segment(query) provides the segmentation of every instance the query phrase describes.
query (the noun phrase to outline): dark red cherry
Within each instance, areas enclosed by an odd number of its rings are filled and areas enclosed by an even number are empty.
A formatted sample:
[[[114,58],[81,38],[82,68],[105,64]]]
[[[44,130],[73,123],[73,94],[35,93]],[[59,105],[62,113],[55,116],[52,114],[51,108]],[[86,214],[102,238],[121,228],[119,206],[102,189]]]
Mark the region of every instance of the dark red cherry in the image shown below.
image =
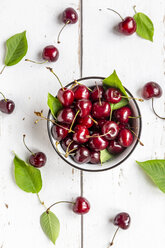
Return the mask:
[[[99,98],[100,100],[103,96],[104,90],[102,86],[95,86],[91,93],[90,98],[91,96],[92,101],[99,101]]]
[[[77,123],[85,126],[88,128],[92,127],[94,123],[92,119],[92,116],[90,115],[88,115],[83,118],[78,117],[77,119]]]
[[[118,142],[121,146],[125,147],[129,147],[133,142],[133,136],[130,130],[126,129],[122,129],[119,133],[118,138]]]
[[[69,108],[65,108],[61,110],[60,110],[57,115],[57,121],[62,123],[71,124],[75,116],[75,114],[73,110],[74,109]]]
[[[64,23],[73,24],[77,22],[78,20],[78,15],[76,11],[72,8],[66,8],[63,13],[63,15],[62,19]]]
[[[88,99],[89,99],[90,94],[88,88],[84,85],[78,85],[73,88],[74,96],[75,100]]]
[[[50,46],[46,46],[43,50],[42,57],[43,59],[48,61],[50,62],[54,62],[58,60],[59,56],[59,52],[57,48],[55,46],[51,45]]]
[[[0,100],[0,111],[7,114],[10,114],[14,111],[15,107],[15,103],[11,100],[7,99],[4,99]]]
[[[88,115],[90,114],[92,108],[92,104],[90,100],[86,99],[82,99],[82,100],[77,101],[75,105],[76,109],[76,111],[80,110],[79,114],[77,115],[82,118],[83,118]]]
[[[29,159],[29,163],[33,166],[37,168],[41,168],[40,167],[44,166],[47,160],[46,155],[42,152],[39,152],[32,154]]]
[[[96,164],[100,163],[100,151],[91,151],[90,154],[90,161],[92,164]]]
[[[88,135],[89,137],[89,132],[86,126],[80,125],[76,125],[74,129],[75,134],[74,132],[73,136],[73,140],[78,143],[83,143],[87,142],[89,138]]]
[[[114,140],[117,136],[119,132],[119,128],[116,122],[112,121],[106,121],[104,125],[102,127],[102,134],[105,134],[105,138],[109,140]]]
[[[107,150],[108,150],[110,154],[118,154],[123,152],[124,148],[124,147],[119,144],[118,141],[114,140],[111,140],[107,148]]]
[[[119,109],[115,110],[114,115],[117,121],[119,121],[121,123],[128,123],[129,121],[129,117],[133,116],[132,115],[132,112],[130,108],[126,106],[123,107]]]
[[[105,138],[106,137],[100,136],[101,135],[97,132],[95,132],[90,139],[88,144],[90,149],[96,151],[98,151],[106,149],[106,147],[107,147],[109,143]]]
[[[122,212],[123,213],[119,213],[118,216],[117,214],[114,220],[114,225],[119,226],[117,227],[121,227],[120,228],[125,230],[129,228],[131,221],[131,219],[128,213]]]
[[[68,147],[68,152],[74,149],[77,149],[81,146],[79,144],[74,141],[73,140],[71,137],[67,136],[66,138],[62,140],[61,145],[64,151],[66,151]]]
[[[158,98],[162,96],[162,90],[159,84],[158,84],[154,82],[148,82],[148,83],[144,85],[142,92],[142,97],[147,100],[152,99],[150,98],[156,97]]]
[[[131,128],[129,123],[119,123],[118,126],[119,126],[119,130],[126,129],[130,129]]]
[[[71,105],[73,103],[74,99],[74,95],[73,91],[67,88],[61,88],[58,92],[57,97],[62,104],[63,106],[67,107]]]
[[[102,127],[106,122],[108,120],[104,119],[99,119],[101,120],[97,120],[97,125],[95,122],[95,127],[98,129],[102,128]]]
[[[101,103],[98,101],[94,103],[92,107],[92,116],[95,118],[100,119],[105,118],[110,116],[110,109],[111,111],[110,104],[108,102],[102,101]]]
[[[90,160],[90,152],[88,148],[80,146],[82,147],[78,148],[75,152],[75,155],[73,157],[74,161],[79,164],[86,163],[88,163]]]
[[[104,96],[106,101],[110,102],[111,103],[115,103],[113,104],[120,102],[121,98],[121,94],[122,95],[120,91],[118,89],[114,88],[109,88],[105,91],[105,95]]]
[[[76,201],[73,207],[73,211],[78,214],[82,214],[80,215],[88,213],[90,209],[90,204],[88,200],[86,198],[82,197],[77,197]]]
[[[69,125],[65,124],[59,124],[59,126],[57,125],[53,125],[52,128],[52,135],[55,140],[60,141],[65,138],[68,134],[69,129]]]
[[[125,35],[131,35],[136,32],[136,28],[137,26],[135,21],[133,17],[130,17],[128,16],[119,23],[118,28],[119,32],[120,32]]]

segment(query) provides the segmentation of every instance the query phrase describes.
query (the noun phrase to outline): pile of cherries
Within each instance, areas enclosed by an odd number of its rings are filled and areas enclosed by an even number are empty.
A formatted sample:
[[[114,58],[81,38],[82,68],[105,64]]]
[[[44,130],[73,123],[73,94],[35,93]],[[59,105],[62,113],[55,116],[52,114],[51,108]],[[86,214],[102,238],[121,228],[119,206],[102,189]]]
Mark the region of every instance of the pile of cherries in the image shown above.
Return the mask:
[[[64,107],[57,114],[57,119],[52,127],[52,135],[54,139],[61,143],[62,148],[66,152],[65,157],[71,156],[76,163],[88,163],[96,164],[100,163],[100,151],[107,149],[110,154],[119,154],[132,144],[134,138],[130,126],[133,113],[129,105],[120,108],[112,112],[110,103],[114,104],[120,102],[123,97],[120,91],[115,88],[110,88],[104,89],[103,86],[97,85],[91,88],[86,87],[86,86],[75,81],[75,84],[70,89],[63,87],[58,91],[57,97]]]

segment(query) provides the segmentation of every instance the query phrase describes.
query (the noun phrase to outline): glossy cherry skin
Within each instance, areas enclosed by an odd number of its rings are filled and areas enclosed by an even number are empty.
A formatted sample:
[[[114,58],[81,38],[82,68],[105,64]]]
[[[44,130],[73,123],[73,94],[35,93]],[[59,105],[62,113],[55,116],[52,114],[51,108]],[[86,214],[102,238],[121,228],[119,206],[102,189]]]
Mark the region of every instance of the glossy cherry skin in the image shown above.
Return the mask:
[[[89,137],[89,132],[86,126],[80,125],[76,125],[74,129],[75,134],[74,132],[73,136],[73,140],[78,143],[83,143],[87,142],[89,138],[88,135]]]
[[[112,121],[106,121],[104,125],[102,127],[102,134],[106,134],[105,137],[106,139],[110,140],[114,140],[117,136],[119,132],[119,128],[116,122]]]
[[[89,99],[90,94],[88,88],[84,85],[78,85],[73,88],[74,96],[75,100],[88,99]]]
[[[119,121],[121,123],[125,123],[125,124],[129,122],[129,117],[132,116],[132,112],[130,108],[126,106],[123,107],[119,109],[115,110],[114,115],[117,121]]]
[[[101,120],[97,120],[97,125],[95,122],[95,127],[98,129],[102,128],[102,126],[108,121],[105,119],[99,119]]]
[[[119,213],[118,216],[117,214],[114,220],[114,225],[119,226],[117,227],[121,227],[120,228],[125,230],[129,228],[131,221],[131,219],[128,213],[122,212],[123,213]]]
[[[148,82],[148,83],[144,85],[142,92],[142,97],[147,100],[152,99],[150,98],[156,97],[158,98],[162,96],[162,90],[161,88],[157,83],[153,82]]]
[[[90,138],[89,142],[88,144],[90,149],[96,151],[100,151],[106,149],[106,147],[107,147],[109,143],[105,138],[106,137],[98,136],[101,135],[97,132],[95,132],[92,136],[94,137]]]
[[[77,115],[82,118],[83,118],[88,115],[90,114],[92,108],[92,104],[90,100],[86,99],[82,99],[82,100],[77,101],[75,105],[76,109],[76,111],[80,110],[79,114]]]
[[[77,197],[76,201],[73,207],[73,211],[78,214],[82,214],[80,215],[88,213],[90,209],[90,204],[88,200],[86,198],[82,197]]]
[[[79,144],[74,141],[73,140],[71,137],[67,136],[66,138],[62,140],[61,145],[64,151],[66,151],[68,147],[68,152],[74,149],[77,149],[81,146]]]
[[[92,107],[92,116],[95,118],[100,119],[105,118],[110,116],[110,110],[111,112],[110,104],[108,102],[102,101],[100,105],[99,101],[98,101],[94,103]]]
[[[15,104],[12,100],[6,99],[7,100],[3,99],[1,100],[0,101],[0,111],[7,114],[11,114],[14,110],[15,108]]]
[[[95,164],[101,163],[100,162],[100,151],[91,151],[90,154],[90,163]]]
[[[58,60],[59,56],[59,52],[57,48],[55,46],[51,45],[50,46],[46,46],[43,50],[42,57],[43,59],[48,61],[49,62],[54,62]]]
[[[118,28],[119,32],[120,32],[125,35],[131,35],[136,32],[136,28],[137,26],[135,21],[133,17],[126,17],[123,21],[119,23]]]
[[[118,142],[121,146],[125,147],[129,147],[133,142],[133,135],[130,130],[126,129],[122,129],[119,133],[118,138]]]
[[[52,135],[55,140],[60,141],[65,138],[68,134],[69,129],[69,125],[65,124],[58,124],[61,126],[55,125],[52,126],[52,130],[50,131],[52,131]]]
[[[107,146],[107,150],[108,150],[110,154],[119,154],[123,152],[124,151],[124,147],[119,144],[118,141],[114,140],[111,140],[109,143],[108,148]]]
[[[90,115],[88,115],[83,118],[78,117],[76,121],[78,122],[76,123],[86,126],[88,128],[92,127],[94,123],[92,119],[91,120],[92,116]]]
[[[74,161],[79,164],[88,163],[90,160],[90,152],[88,148],[80,146],[82,147],[78,148],[75,152],[75,155],[73,157]]]
[[[115,88],[109,88],[105,91],[105,95],[104,96],[106,101],[114,104],[119,102],[121,101],[121,97],[122,95],[120,91]]]
[[[62,20],[65,24],[66,23],[68,22],[68,24],[75,24],[78,20],[78,15],[76,11],[72,8],[66,8],[63,13]]]
[[[99,98],[100,100],[103,96],[104,92],[104,90],[102,86],[95,86],[90,95],[90,96],[93,102],[94,101],[99,101]]]
[[[32,154],[29,159],[29,163],[33,166],[37,168],[41,168],[40,167],[44,166],[47,160],[46,155],[42,152],[39,152]]]
[[[65,88],[61,88],[58,92],[57,97],[62,104],[63,106],[67,107],[71,105],[73,103],[74,99],[74,94],[72,90]]]
[[[63,123],[70,124],[72,123],[75,116],[75,114],[73,110],[74,109],[69,108],[65,108],[61,110],[60,110],[57,115],[57,121]]]

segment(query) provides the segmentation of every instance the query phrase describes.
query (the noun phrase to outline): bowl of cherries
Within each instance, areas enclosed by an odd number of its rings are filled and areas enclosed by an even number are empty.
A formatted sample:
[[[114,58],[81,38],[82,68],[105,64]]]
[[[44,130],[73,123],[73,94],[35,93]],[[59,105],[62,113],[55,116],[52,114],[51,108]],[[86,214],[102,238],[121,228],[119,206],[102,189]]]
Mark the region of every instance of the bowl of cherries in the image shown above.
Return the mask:
[[[56,97],[50,96],[55,100],[54,105],[58,108],[52,108],[48,102],[50,108],[47,119],[48,132],[51,143],[58,155],[68,164],[78,169],[86,171],[102,171],[114,168],[119,165],[129,157],[137,145],[140,141],[141,127],[141,115],[136,100],[143,100],[139,99],[133,98],[132,94],[122,84],[115,71],[108,78],[98,77],[87,77],[76,80],[64,87],[62,86]],[[55,109],[56,114],[53,113],[53,109]]]

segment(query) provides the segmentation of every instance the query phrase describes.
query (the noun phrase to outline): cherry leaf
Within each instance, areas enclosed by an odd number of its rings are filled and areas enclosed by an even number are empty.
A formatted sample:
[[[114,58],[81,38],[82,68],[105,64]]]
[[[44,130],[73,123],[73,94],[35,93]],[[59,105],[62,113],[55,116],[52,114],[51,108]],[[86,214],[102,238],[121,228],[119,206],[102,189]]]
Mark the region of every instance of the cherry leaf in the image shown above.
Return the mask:
[[[134,14],[134,18],[136,22],[137,26],[136,33],[141,37],[148,40],[153,41],[154,30],[154,26],[152,22],[148,16],[143,13],[139,13],[141,12]]]
[[[110,103],[111,109],[114,110],[118,109],[127,105],[128,105],[129,101],[126,99],[123,98],[120,100],[121,101],[115,104]]]
[[[101,164],[105,163],[106,162],[112,158],[114,156],[108,152],[107,149],[103,149],[105,150],[101,150],[100,153],[100,158]]]
[[[16,64],[21,61],[22,58],[26,55],[28,47],[26,36],[26,31],[23,31],[25,32],[19,33],[13,36],[6,41],[6,48],[5,65],[8,66],[12,66]]]
[[[63,108],[63,107],[60,101],[55,97],[49,93],[48,94],[48,98],[47,103],[51,111],[51,114],[54,115],[52,116],[56,118],[56,114],[59,113],[57,112]]]
[[[136,161],[137,163],[145,172],[151,179],[160,190],[165,193],[165,160],[150,160],[142,162]]]
[[[45,212],[41,215],[40,219],[40,223],[43,231],[46,235],[53,243],[54,245],[59,235],[60,229],[60,223],[58,219],[54,213],[50,211],[46,212]]]
[[[14,158],[15,174],[15,179],[17,186],[26,192],[37,193],[41,190],[42,186],[42,180],[40,170],[37,169],[32,166],[31,166],[22,160],[21,160],[16,154]]]
[[[113,87],[119,89],[122,94],[126,96],[128,96],[125,89],[122,84],[118,76],[117,75],[116,71],[114,69],[114,72],[108,77],[103,80],[103,86]]]

